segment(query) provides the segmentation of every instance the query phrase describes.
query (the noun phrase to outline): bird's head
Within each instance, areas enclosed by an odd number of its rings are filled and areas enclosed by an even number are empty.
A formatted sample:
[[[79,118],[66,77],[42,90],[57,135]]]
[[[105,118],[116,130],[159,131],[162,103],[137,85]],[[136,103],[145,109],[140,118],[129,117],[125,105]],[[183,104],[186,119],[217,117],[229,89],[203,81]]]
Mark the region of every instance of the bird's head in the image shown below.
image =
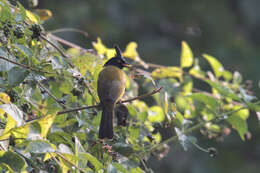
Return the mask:
[[[110,59],[106,62],[104,66],[112,65],[117,67],[121,69],[124,67],[130,67],[132,66],[128,63],[127,62],[122,55],[120,48],[119,49],[118,45],[115,45],[114,47],[116,51],[116,56]]]

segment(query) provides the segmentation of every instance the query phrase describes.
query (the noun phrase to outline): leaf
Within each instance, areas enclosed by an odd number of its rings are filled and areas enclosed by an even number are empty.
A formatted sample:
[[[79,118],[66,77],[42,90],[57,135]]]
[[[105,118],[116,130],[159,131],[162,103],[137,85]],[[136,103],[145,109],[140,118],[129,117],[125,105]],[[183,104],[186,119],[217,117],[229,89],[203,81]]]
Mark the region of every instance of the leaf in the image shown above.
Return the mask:
[[[210,96],[206,95],[202,93],[194,93],[186,97],[189,97],[203,103],[207,106],[208,106],[213,110],[217,108],[218,104],[217,99],[214,98]]]
[[[95,168],[96,171],[98,171],[102,169],[103,167],[102,163],[98,161],[98,159],[90,154],[91,153],[81,153],[81,156],[85,157]]]
[[[19,67],[13,67],[12,69],[8,71],[8,84],[11,86],[16,86],[22,82],[23,82],[23,81],[29,73],[28,71]]]
[[[11,134],[14,139],[18,139],[16,140],[14,141],[18,144],[21,143],[26,139],[29,132],[29,128],[30,124],[26,124],[26,125],[14,128],[11,130]]]
[[[13,44],[14,48],[17,49],[18,52],[22,54],[20,55],[26,56],[24,57],[31,58],[32,56],[32,50],[28,47],[24,45],[18,44]]]
[[[16,65],[13,64],[0,58],[0,71],[8,71],[12,68],[16,66]],[[0,56],[6,58],[11,59],[9,60],[15,61],[15,58],[8,53],[7,50],[6,50],[2,47],[0,47]]]
[[[136,49],[137,49],[137,43],[135,42],[130,42],[126,47],[125,51],[123,52],[123,56],[126,57],[130,58],[131,59],[135,60],[139,58],[139,55]]]
[[[184,41],[182,41],[182,45],[181,56],[181,66],[182,68],[189,67],[193,64],[193,54],[188,44]]]
[[[10,151],[0,151],[0,163],[4,163],[8,165],[10,168],[16,172],[22,172],[24,169],[26,165],[26,164],[22,157],[16,153],[9,150]]]
[[[159,79],[162,78],[168,78],[175,77],[179,79],[181,82],[182,80],[182,73],[183,73],[181,68],[173,66],[170,67],[158,68],[153,71],[152,70],[151,76],[158,79],[159,77]]]
[[[37,153],[42,153],[53,152],[55,151],[49,142],[41,140],[34,140],[36,141],[31,141],[28,145],[25,150],[26,152]]]
[[[97,39],[97,42],[92,42],[93,47],[94,47],[99,55],[104,55],[106,53],[107,49],[106,47],[102,42],[99,36]]]
[[[0,105],[0,109],[1,109],[7,113],[16,121],[18,126],[22,125],[24,123],[23,116],[23,112],[15,105],[11,103],[7,104],[4,104]]]
[[[127,157],[131,155],[131,153],[132,155],[134,151],[130,144],[123,143],[119,142],[118,142],[114,144],[113,143],[112,149],[117,152]]]
[[[16,121],[9,115],[8,114],[7,124],[6,122],[5,128],[3,132],[0,136],[0,140],[3,139],[7,139],[11,134],[9,132],[11,129],[15,127],[16,123]]]
[[[247,124],[246,120],[242,119],[241,117],[234,114],[235,115],[231,115],[227,120],[232,126],[235,130],[236,129],[240,136],[243,141],[245,140],[244,136],[248,130]]]
[[[205,76],[205,72],[203,72],[200,68],[198,59],[196,57],[194,64],[194,66],[189,70],[189,74],[190,74],[195,77],[200,78],[206,77]]]
[[[38,18],[31,12],[27,10],[26,11],[26,15],[29,20],[34,23],[38,23]]]
[[[248,108],[257,112],[260,112],[260,106],[254,103],[248,102],[247,101],[247,106],[250,107]]]
[[[220,62],[215,58],[214,57],[207,54],[203,54],[202,56],[206,59],[207,59],[211,66],[217,78],[221,77],[222,76],[224,72],[224,68]]]
[[[37,121],[41,128],[41,136],[42,138],[46,138],[48,132],[56,116],[56,112],[55,114],[50,114],[44,117],[39,120],[37,120]]]
[[[209,80],[205,80],[205,82],[206,82],[214,88],[221,94],[226,97],[228,97],[234,100],[238,101],[242,101],[241,98],[236,95],[231,89],[216,82],[211,81]]]
[[[128,170],[126,169],[120,164],[116,162],[114,162],[113,165],[117,170],[123,173],[128,173]]]
[[[22,21],[25,21],[26,17],[26,11],[24,7],[18,2],[17,2],[19,6],[21,17]]]
[[[10,98],[6,93],[0,92],[0,105],[1,105],[3,101],[4,104],[8,104],[10,102]],[[1,114],[0,113],[0,115],[1,115]]]
[[[162,108],[158,106],[152,106],[148,111],[148,120],[151,122],[160,122],[164,121],[165,117],[164,113]]]

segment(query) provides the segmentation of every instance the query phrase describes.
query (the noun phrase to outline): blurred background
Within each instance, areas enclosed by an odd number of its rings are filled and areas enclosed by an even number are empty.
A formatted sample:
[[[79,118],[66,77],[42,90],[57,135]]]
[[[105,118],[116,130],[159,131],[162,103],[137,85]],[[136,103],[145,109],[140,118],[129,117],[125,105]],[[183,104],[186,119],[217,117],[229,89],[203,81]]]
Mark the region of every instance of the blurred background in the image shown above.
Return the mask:
[[[100,36],[106,46],[112,47],[114,43],[118,43],[123,49],[129,41],[136,41],[138,44],[138,51],[140,55],[145,61],[165,65],[178,65],[179,63],[181,41],[186,40],[194,52],[195,56],[200,59],[200,63],[203,69],[209,69],[207,62],[201,58],[201,53],[207,53],[219,59],[227,70],[241,72],[244,80],[251,80],[254,93],[259,99],[260,95],[258,84],[259,80],[260,56],[260,0],[254,0],[170,0],[120,0],[39,0],[39,4],[38,8],[48,9],[52,11],[52,17],[44,23],[45,29],[50,31],[61,28],[77,28],[88,32],[89,38],[84,38],[81,34],[69,32],[56,34],[59,36],[85,48],[92,48],[91,42],[96,40]],[[153,158],[149,159],[148,164],[156,173],[250,173],[257,173],[260,169],[260,124],[255,113],[251,113],[249,120],[249,130],[252,135],[252,139],[243,142],[235,131],[221,141],[203,138],[199,133],[197,135],[200,139],[199,144],[204,147],[214,147],[218,149],[219,153],[216,158],[210,158],[208,154],[191,148],[188,152],[184,152],[180,145],[175,143],[171,145],[170,153],[164,158],[160,160]]]

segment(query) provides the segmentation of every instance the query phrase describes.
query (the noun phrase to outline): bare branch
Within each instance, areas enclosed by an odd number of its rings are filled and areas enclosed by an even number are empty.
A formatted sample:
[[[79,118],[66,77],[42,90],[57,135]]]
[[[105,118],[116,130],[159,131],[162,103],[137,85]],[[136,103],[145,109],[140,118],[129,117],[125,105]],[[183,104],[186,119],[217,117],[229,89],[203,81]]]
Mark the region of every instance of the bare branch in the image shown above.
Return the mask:
[[[159,87],[161,88],[154,89],[152,92],[141,95],[133,98],[122,101],[116,104],[122,103],[131,102],[135,100],[144,98],[150,96],[159,92],[160,92],[160,90],[164,87]],[[60,115],[58,114],[63,114],[72,112],[86,109],[96,108],[101,107],[101,106],[100,102],[99,104],[90,106],[86,106],[77,108],[69,109],[62,111],[61,111],[56,114]]]
[[[79,33],[85,36],[86,37],[88,37],[88,33],[82,30],[75,28],[59,28],[61,29],[56,29],[48,32],[50,33],[54,34],[52,33],[68,32],[74,32]]]

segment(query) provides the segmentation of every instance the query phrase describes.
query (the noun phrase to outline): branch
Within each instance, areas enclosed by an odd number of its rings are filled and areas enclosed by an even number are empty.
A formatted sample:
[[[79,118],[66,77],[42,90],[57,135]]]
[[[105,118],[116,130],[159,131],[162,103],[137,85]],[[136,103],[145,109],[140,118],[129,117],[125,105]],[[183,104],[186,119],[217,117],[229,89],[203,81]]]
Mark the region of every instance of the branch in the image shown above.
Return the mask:
[[[160,90],[164,87],[159,87],[161,88],[154,89],[152,92],[141,95],[133,98],[122,101],[117,103],[118,104],[122,103],[131,102],[135,100],[144,98],[150,96],[159,92],[160,92]],[[58,115],[72,112],[86,109],[96,108],[101,107],[101,106],[100,102],[99,104],[90,106],[86,106],[77,108],[69,109],[62,111],[61,111],[57,113]]]
[[[88,33],[82,30],[75,28],[59,28],[61,29],[56,29],[48,32],[50,33],[54,34],[52,33],[66,32],[74,32],[79,33],[85,36],[86,37],[88,37]]]
[[[37,82],[37,83],[39,86],[41,88],[52,98],[63,108],[66,108],[65,104],[61,103],[59,99],[55,96],[46,88],[38,81]]]
[[[52,34],[49,34],[49,38],[50,37],[55,40],[61,43],[62,44],[66,45],[67,46],[81,50],[85,52],[89,52],[89,50],[81,47],[80,46],[68,41],[61,38]]]
[[[42,73],[55,74],[54,72],[50,72],[39,70],[41,69],[36,69],[29,66],[27,66],[23,64],[16,62],[7,58],[0,56],[0,59],[2,59],[11,63],[19,66],[30,71],[41,72]]]
[[[41,33],[40,38],[44,40],[54,47],[59,53],[67,59],[69,64],[71,68],[74,68],[74,66],[72,62],[71,63],[71,58],[64,53],[59,47],[49,40],[43,35]]]
[[[186,135],[202,127],[206,124],[210,122],[216,121],[217,122],[221,121],[222,119],[223,121],[223,117],[225,117],[239,111],[243,109],[247,109],[248,107],[249,106],[245,106],[238,109],[234,110],[233,110],[226,112],[225,112],[220,115],[216,116],[212,119],[208,121],[203,121],[189,128],[182,133]],[[178,136],[176,135],[174,136],[173,136],[167,139],[160,143],[153,146],[147,150],[146,150],[140,153],[143,154],[145,152],[151,152],[164,145],[177,140],[178,138]]]

